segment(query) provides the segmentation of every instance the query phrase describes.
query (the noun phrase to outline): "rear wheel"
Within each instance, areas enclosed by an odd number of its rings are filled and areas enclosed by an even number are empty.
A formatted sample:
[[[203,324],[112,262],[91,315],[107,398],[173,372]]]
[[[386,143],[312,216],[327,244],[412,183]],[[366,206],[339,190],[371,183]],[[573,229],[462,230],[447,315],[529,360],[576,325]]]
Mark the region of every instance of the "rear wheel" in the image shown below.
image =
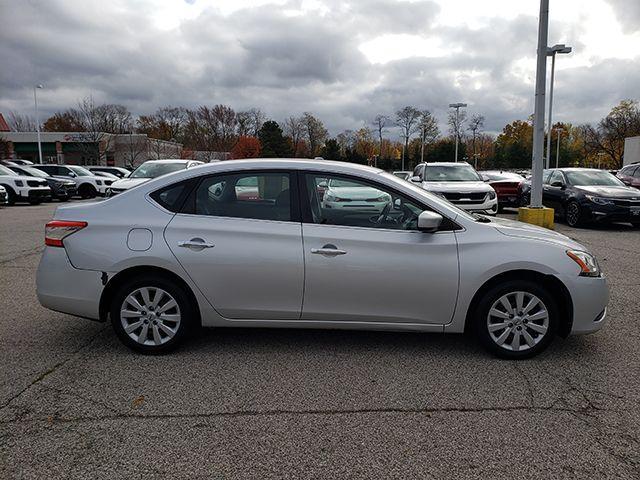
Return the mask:
[[[9,187],[5,185],[6,186],[4,186],[7,192],[7,204],[10,205],[14,205],[16,201],[17,196],[11,187]]]
[[[145,275],[130,280],[120,287],[113,298],[110,311],[111,322],[117,335],[124,344],[137,351],[149,354],[155,354],[167,352],[175,348],[183,340],[194,320],[194,308],[188,295],[181,287],[170,281],[156,276]]]
[[[84,199],[93,198],[97,195],[97,190],[92,185],[88,184],[84,184],[79,187],[78,192],[80,196]]]
[[[500,357],[510,359],[520,359],[529,358],[536,355],[545,349],[551,342],[557,328],[558,314],[556,303],[551,295],[543,288],[533,282],[524,281],[509,281],[492,288],[481,300],[476,313],[475,324],[477,335],[485,347],[494,354]]]

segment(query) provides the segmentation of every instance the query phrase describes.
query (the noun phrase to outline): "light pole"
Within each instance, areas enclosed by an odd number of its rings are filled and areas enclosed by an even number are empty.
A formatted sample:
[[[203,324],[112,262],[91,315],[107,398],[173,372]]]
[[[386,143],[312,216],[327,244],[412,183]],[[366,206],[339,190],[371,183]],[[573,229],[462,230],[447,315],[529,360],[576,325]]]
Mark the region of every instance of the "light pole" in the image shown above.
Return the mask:
[[[601,158],[606,155],[608,155],[604,152],[600,152],[597,154],[598,160],[598,169],[602,168],[601,167]]]
[[[42,89],[44,88],[42,84],[38,84],[34,86],[34,96],[35,110],[36,122],[37,138],[39,157],[39,163],[41,164],[43,163],[42,154],[41,143],[40,130],[39,117],[37,99],[37,89]]]
[[[555,165],[557,169],[559,165],[560,145],[560,141],[561,133],[565,130],[562,128],[556,128],[555,130],[557,134],[557,145],[556,160],[556,164]]]
[[[549,106],[547,136],[547,156],[546,167],[549,168],[550,166],[551,130],[552,132],[552,113],[553,97],[556,54],[568,54],[572,51],[572,47],[567,47],[563,44],[557,44],[552,47],[547,48],[547,56],[552,56],[551,76],[550,81]]]
[[[464,103],[453,103],[449,104],[449,108],[455,108],[456,112],[455,136],[455,162],[459,161],[458,160],[458,154],[459,132],[459,109],[468,106]]]

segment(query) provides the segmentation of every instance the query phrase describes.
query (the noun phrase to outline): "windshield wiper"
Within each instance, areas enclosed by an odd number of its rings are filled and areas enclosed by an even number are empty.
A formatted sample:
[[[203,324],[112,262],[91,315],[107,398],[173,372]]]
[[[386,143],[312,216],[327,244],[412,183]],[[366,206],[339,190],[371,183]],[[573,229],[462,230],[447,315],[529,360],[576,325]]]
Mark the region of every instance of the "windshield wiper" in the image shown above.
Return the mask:
[[[476,222],[483,223],[491,223],[491,219],[483,215],[481,215],[476,213],[472,213],[472,216],[474,216]]]

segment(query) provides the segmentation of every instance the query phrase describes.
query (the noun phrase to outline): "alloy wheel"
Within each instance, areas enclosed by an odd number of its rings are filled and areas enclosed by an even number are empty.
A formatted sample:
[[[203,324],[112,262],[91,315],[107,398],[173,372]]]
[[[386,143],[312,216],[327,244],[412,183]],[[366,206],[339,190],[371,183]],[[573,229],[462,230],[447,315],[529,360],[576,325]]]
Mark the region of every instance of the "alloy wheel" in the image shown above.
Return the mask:
[[[573,202],[567,206],[566,217],[567,222],[570,226],[574,226],[578,224],[580,215],[580,208],[577,203]]]
[[[542,300],[535,295],[524,291],[514,291],[503,295],[493,303],[487,315],[486,324],[490,337],[496,345],[503,349],[511,351],[525,351],[534,347],[546,336],[549,329],[549,312]]]
[[[120,311],[120,320],[125,333],[132,339],[142,345],[150,345],[155,346],[162,345],[171,340],[177,334],[181,321],[181,314],[179,306],[173,296],[163,289],[155,287],[144,287],[135,290],[124,299]]]

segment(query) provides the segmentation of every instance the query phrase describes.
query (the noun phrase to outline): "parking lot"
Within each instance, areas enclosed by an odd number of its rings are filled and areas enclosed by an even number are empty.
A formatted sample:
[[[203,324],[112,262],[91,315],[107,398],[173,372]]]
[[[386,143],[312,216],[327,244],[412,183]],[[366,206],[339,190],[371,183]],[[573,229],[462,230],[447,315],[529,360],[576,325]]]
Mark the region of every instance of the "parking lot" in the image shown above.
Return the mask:
[[[556,229],[587,245],[597,256],[610,284],[609,325],[595,335],[558,340],[538,358],[517,362],[502,361],[491,357],[471,339],[464,336],[336,331],[242,330],[205,330],[176,353],[164,356],[141,356],[125,348],[106,325],[51,312],[39,306],[35,293],[35,273],[43,243],[43,228],[57,204],[0,209],[0,332],[2,371],[0,382],[0,478],[125,478],[360,478],[639,478],[640,470],[640,230],[623,225],[574,230],[560,223]]]

